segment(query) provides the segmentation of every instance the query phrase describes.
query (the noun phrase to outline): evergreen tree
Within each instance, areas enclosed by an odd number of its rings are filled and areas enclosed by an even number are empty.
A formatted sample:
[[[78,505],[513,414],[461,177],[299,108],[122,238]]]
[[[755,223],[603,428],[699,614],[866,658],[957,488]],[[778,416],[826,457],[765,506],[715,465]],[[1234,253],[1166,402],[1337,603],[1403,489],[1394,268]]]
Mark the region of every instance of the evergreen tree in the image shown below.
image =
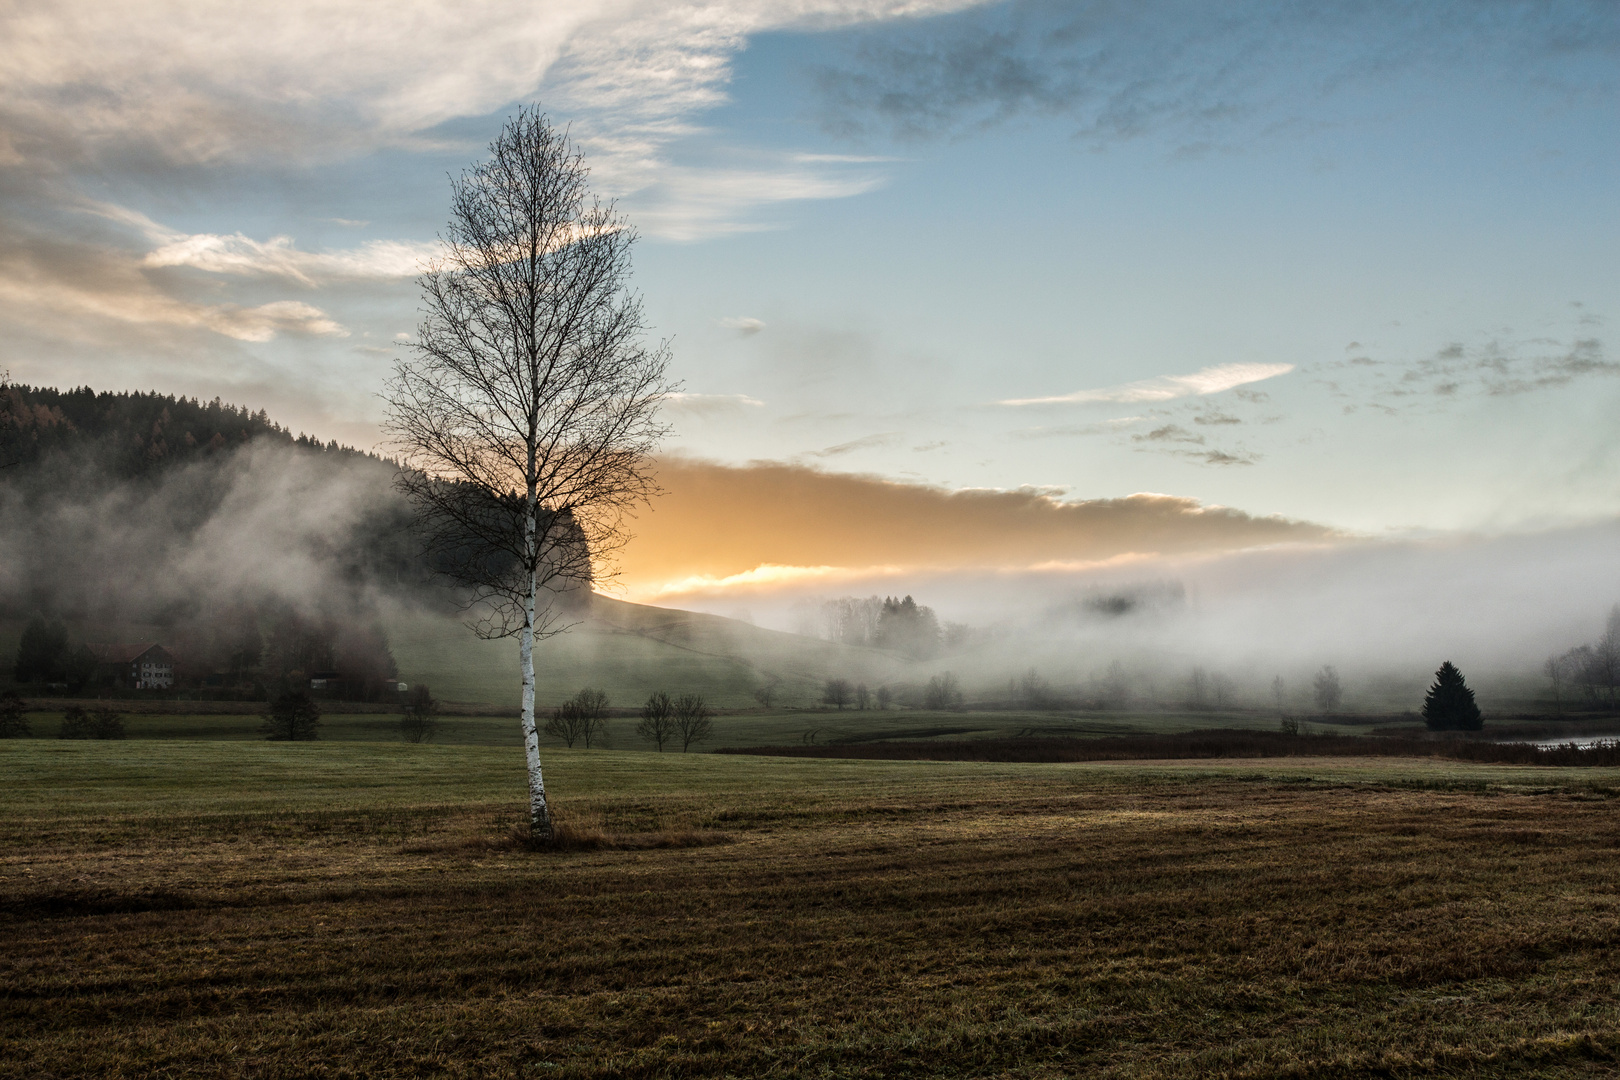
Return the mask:
[[[1436,671],[1436,681],[1427,692],[1421,714],[1430,730],[1479,730],[1482,726],[1482,715],[1475,701],[1473,691],[1467,687],[1462,673],[1448,660]]]

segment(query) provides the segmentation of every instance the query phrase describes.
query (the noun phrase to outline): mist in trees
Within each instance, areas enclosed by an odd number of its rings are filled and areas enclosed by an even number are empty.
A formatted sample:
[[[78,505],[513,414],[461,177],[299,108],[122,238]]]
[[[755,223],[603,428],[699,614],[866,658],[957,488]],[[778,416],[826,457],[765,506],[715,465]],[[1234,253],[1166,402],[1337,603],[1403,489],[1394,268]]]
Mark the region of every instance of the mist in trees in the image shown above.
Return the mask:
[[[822,702],[841,711],[851,700],[853,690],[849,680],[841,678],[830,678],[825,681],[823,689]]]
[[[1312,683],[1314,699],[1319,710],[1325,714],[1335,712],[1343,698],[1343,689],[1337,668],[1331,665],[1324,665],[1313,678]]]
[[[850,645],[885,649],[903,654],[913,659],[928,659],[939,655],[946,640],[945,630],[933,609],[917,603],[909,594],[902,598],[869,596],[865,598],[845,597],[823,602],[820,609],[820,634],[824,639]]]
[[[1557,708],[1561,711],[1567,699],[1573,698],[1587,705],[1604,705],[1615,708],[1620,685],[1620,604],[1610,610],[1602,633],[1594,642],[1573,647],[1562,653],[1547,657],[1542,666],[1542,672],[1547,679]]]
[[[956,675],[952,672],[946,672],[930,677],[924,690],[923,701],[924,707],[931,710],[952,710],[961,708],[964,702],[964,696]]]

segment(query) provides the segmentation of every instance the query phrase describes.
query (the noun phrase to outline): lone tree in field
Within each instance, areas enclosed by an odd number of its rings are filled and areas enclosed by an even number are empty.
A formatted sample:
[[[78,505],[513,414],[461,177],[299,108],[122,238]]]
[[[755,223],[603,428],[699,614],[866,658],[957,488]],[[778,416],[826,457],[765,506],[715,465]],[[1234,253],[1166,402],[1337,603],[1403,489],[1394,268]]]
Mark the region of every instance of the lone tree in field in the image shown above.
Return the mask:
[[[270,704],[260,729],[270,741],[308,741],[316,739],[320,720],[319,708],[306,691],[291,691],[280,695]]]
[[[467,591],[473,629],[483,637],[518,637],[532,837],[543,843],[552,837],[534,713],[534,643],[569,628],[567,593],[586,590],[601,575],[600,560],[624,543],[624,517],[656,493],[649,455],[666,431],[657,421],[657,405],[676,388],[666,381],[667,350],[645,346],[641,299],[628,288],[634,232],[614,208],[589,194],[586,166],[568,138],[535,109],[524,109],[506,123],[485,160],[452,182],[452,217],[443,237],[445,254],[419,277],[423,308],[417,336],[386,389],[389,432],[403,465],[399,485],[412,500],[427,553],[435,569]]]
[[[712,722],[713,710],[709,708],[701,695],[686,694],[676,699],[674,705],[674,716],[675,736],[681,743],[683,752],[687,752],[694,743],[707,740],[712,734]]]
[[[1343,699],[1343,689],[1337,670],[1331,665],[1325,665],[1313,678],[1313,689],[1316,703],[1323,713],[1333,713]]]
[[[1448,660],[1437,670],[1435,682],[1427,692],[1421,714],[1430,730],[1479,730],[1482,726],[1482,714],[1475,701],[1473,691],[1467,687],[1462,673]]]
[[[676,706],[666,691],[657,691],[649,696],[641,711],[641,717],[636,729],[636,735],[655,744],[658,751],[663,752],[665,743],[676,737]]]
[[[429,687],[425,684],[418,684],[411,691],[403,706],[403,713],[399,725],[402,738],[409,743],[416,744],[432,741],[438,730],[439,702],[431,696]]]

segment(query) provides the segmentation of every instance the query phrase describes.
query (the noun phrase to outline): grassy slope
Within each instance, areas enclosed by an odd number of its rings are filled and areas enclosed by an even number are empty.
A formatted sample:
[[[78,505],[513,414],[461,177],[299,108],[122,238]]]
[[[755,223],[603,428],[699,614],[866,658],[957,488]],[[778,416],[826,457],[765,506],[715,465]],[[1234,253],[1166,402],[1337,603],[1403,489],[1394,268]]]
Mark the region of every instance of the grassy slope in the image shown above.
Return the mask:
[[[521,768],[507,748],[199,743],[66,744],[33,740],[0,744],[0,927],[0,1076],[1003,1076],[1584,1076],[1613,1067],[1620,1052],[1614,807],[1620,773],[1349,760],[1056,766],[810,761],[559,751],[550,757],[560,816],[630,839],[653,830],[718,830],[729,843],[685,849],[532,854],[502,841],[522,809]]]

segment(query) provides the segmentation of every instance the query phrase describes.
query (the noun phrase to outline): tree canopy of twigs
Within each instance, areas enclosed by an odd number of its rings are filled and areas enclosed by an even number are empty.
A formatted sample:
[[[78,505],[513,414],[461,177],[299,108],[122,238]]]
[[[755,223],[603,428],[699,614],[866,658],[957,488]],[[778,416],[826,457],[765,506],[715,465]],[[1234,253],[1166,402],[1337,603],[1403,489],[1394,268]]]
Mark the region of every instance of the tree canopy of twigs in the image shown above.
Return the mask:
[[[404,703],[399,727],[402,738],[407,742],[417,744],[432,741],[438,731],[439,702],[431,696],[430,688],[425,684],[419,684],[412,688]]]
[[[709,739],[712,734],[712,721],[713,711],[701,695],[685,694],[674,700],[674,717],[675,737],[681,742],[682,752],[687,752],[693,744]]]
[[[636,731],[637,735],[647,741],[654,743],[658,751],[663,752],[666,743],[676,738],[675,703],[667,692],[657,691],[650,695],[642,708]]]
[[[411,499],[431,565],[465,591],[474,630],[485,637],[519,636],[522,721],[529,766],[531,829],[540,842],[551,837],[534,714],[533,643],[569,627],[568,592],[585,592],[607,573],[604,561],[624,543],[626,517],[657,492],[650,455],[666,431],[657,418],[658,404],[677,388],[667,380],[668,348],[647,346],[641,299],[628,287],[635,232],[613,206],[590,195],[586,165],[567,135],[536,109],[524,109],[507,122],[485,160],[452,181],[452,208],[442,256],[421,275],[422,321],[385,392],[388,431],[402,463],[399,485]]]
[[[562,739],[569,748],[581,741],[586,749],[602,743],[605,737],[609,703],[608,694],[598,689],[586,688],[554,710],[544,729],[547,735]]]

